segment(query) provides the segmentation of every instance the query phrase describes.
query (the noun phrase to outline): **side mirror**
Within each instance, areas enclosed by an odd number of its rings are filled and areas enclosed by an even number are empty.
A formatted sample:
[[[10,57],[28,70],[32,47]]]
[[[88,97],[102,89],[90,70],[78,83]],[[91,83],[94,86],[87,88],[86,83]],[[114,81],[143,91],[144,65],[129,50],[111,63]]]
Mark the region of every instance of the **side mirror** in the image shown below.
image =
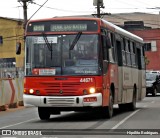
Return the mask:
[[[19,42],[17,42],[16,47],[16,54],[19,55],[21,54],[21,43]]]

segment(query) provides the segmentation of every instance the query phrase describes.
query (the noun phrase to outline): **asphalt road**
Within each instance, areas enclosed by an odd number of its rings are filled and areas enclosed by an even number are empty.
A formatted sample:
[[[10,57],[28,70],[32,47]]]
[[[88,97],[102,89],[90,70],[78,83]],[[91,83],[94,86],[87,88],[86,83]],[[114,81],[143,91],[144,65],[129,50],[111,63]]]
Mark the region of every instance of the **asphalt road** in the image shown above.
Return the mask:
[[[21,107],[14,109],[10,109],[4,112],[0,112],[0,129],[3,134],[2,138],[10,138],[4,134],[12,133],[12,138],[20,138],[24,135],[31,135],[22,137],[28,137],[32,138],[36,137],[43,138],[76,138],[106,138],[117,138],[140,137],[149,138],[151,137],[160,138],[160,94],[156,97],[151,96],[147,97],[142,101],[137,103],[137,110],[130,112],[123,112],[119,110],[117,105],[115,105],[114,114],[113,118],[109,119],[102,119],[100,115],[93,112],[62,112],[61,115],[52,115],[49,121],[43,121],[39,119],[38,115],[37,108],[33,107],[25,108],[26,107]],[[32,136],[37,135],[39,136]]]

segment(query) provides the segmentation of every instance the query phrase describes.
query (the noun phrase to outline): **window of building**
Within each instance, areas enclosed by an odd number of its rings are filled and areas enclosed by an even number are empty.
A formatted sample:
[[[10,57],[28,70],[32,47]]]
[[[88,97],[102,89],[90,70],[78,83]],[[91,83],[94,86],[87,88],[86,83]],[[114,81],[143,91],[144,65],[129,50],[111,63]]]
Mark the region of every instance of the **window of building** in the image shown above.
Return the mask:
[[[145,51],[154,51],[152,52],[157,51],[157,48],[156,41],[149,41],[151,42],[146,42],[144,45]]]
[[[0,45],[4,44],[3,43],[3,36],[0,36]]]

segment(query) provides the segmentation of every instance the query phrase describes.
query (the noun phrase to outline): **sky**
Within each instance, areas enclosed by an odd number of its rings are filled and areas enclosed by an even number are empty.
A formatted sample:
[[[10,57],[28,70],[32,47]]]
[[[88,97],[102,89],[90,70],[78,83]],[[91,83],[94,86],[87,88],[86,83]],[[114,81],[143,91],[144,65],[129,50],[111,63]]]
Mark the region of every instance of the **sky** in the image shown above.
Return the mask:
[[[33,3],[27,3],[27,7],[28,7],[27,11],[28,15],[28,19],[31,17],[34,19],[49,18],[59,16],[83,15],[88,15],[94,14],[96,13],[96,9],[93,5],[93,0],[45,0],[33,0]],[[159,14],[160,10],[160,1],[158,0],[103,0],[103,1],[105,8],[101,9],[101,13],[110,13],[112,14],[117,13],[121,13],[140,12],[154,14]],[[14,18],[23,19],[23,13],[22,2],[18,2],[18,0],[0,0],[0,16],[3,17],[7,17]],[[32,16],[40,7],[40,5],[43,5],[46,1],[48,2],[33,16],[33,18]]]

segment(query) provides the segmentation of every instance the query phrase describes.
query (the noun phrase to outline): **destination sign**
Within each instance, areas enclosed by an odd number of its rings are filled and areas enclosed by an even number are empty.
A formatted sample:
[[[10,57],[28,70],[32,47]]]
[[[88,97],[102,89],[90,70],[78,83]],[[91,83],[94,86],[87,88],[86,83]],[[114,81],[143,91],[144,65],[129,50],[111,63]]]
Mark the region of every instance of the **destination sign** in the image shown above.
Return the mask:
[[[33,31],[44,31],[44,25],[34,25],[33,27]]]
[[[51,25],[51,31],[61,32],[66,31],[86,31],[87,29],[87,24],[55,24]]]
[[[98,31],[98,25],[97,21],[91,20],[48,20],[44,21],[42,21],[30,22],[27,27],[27,32],[83,32],[81,31],[85,32],[90,31],[88,32]]]

